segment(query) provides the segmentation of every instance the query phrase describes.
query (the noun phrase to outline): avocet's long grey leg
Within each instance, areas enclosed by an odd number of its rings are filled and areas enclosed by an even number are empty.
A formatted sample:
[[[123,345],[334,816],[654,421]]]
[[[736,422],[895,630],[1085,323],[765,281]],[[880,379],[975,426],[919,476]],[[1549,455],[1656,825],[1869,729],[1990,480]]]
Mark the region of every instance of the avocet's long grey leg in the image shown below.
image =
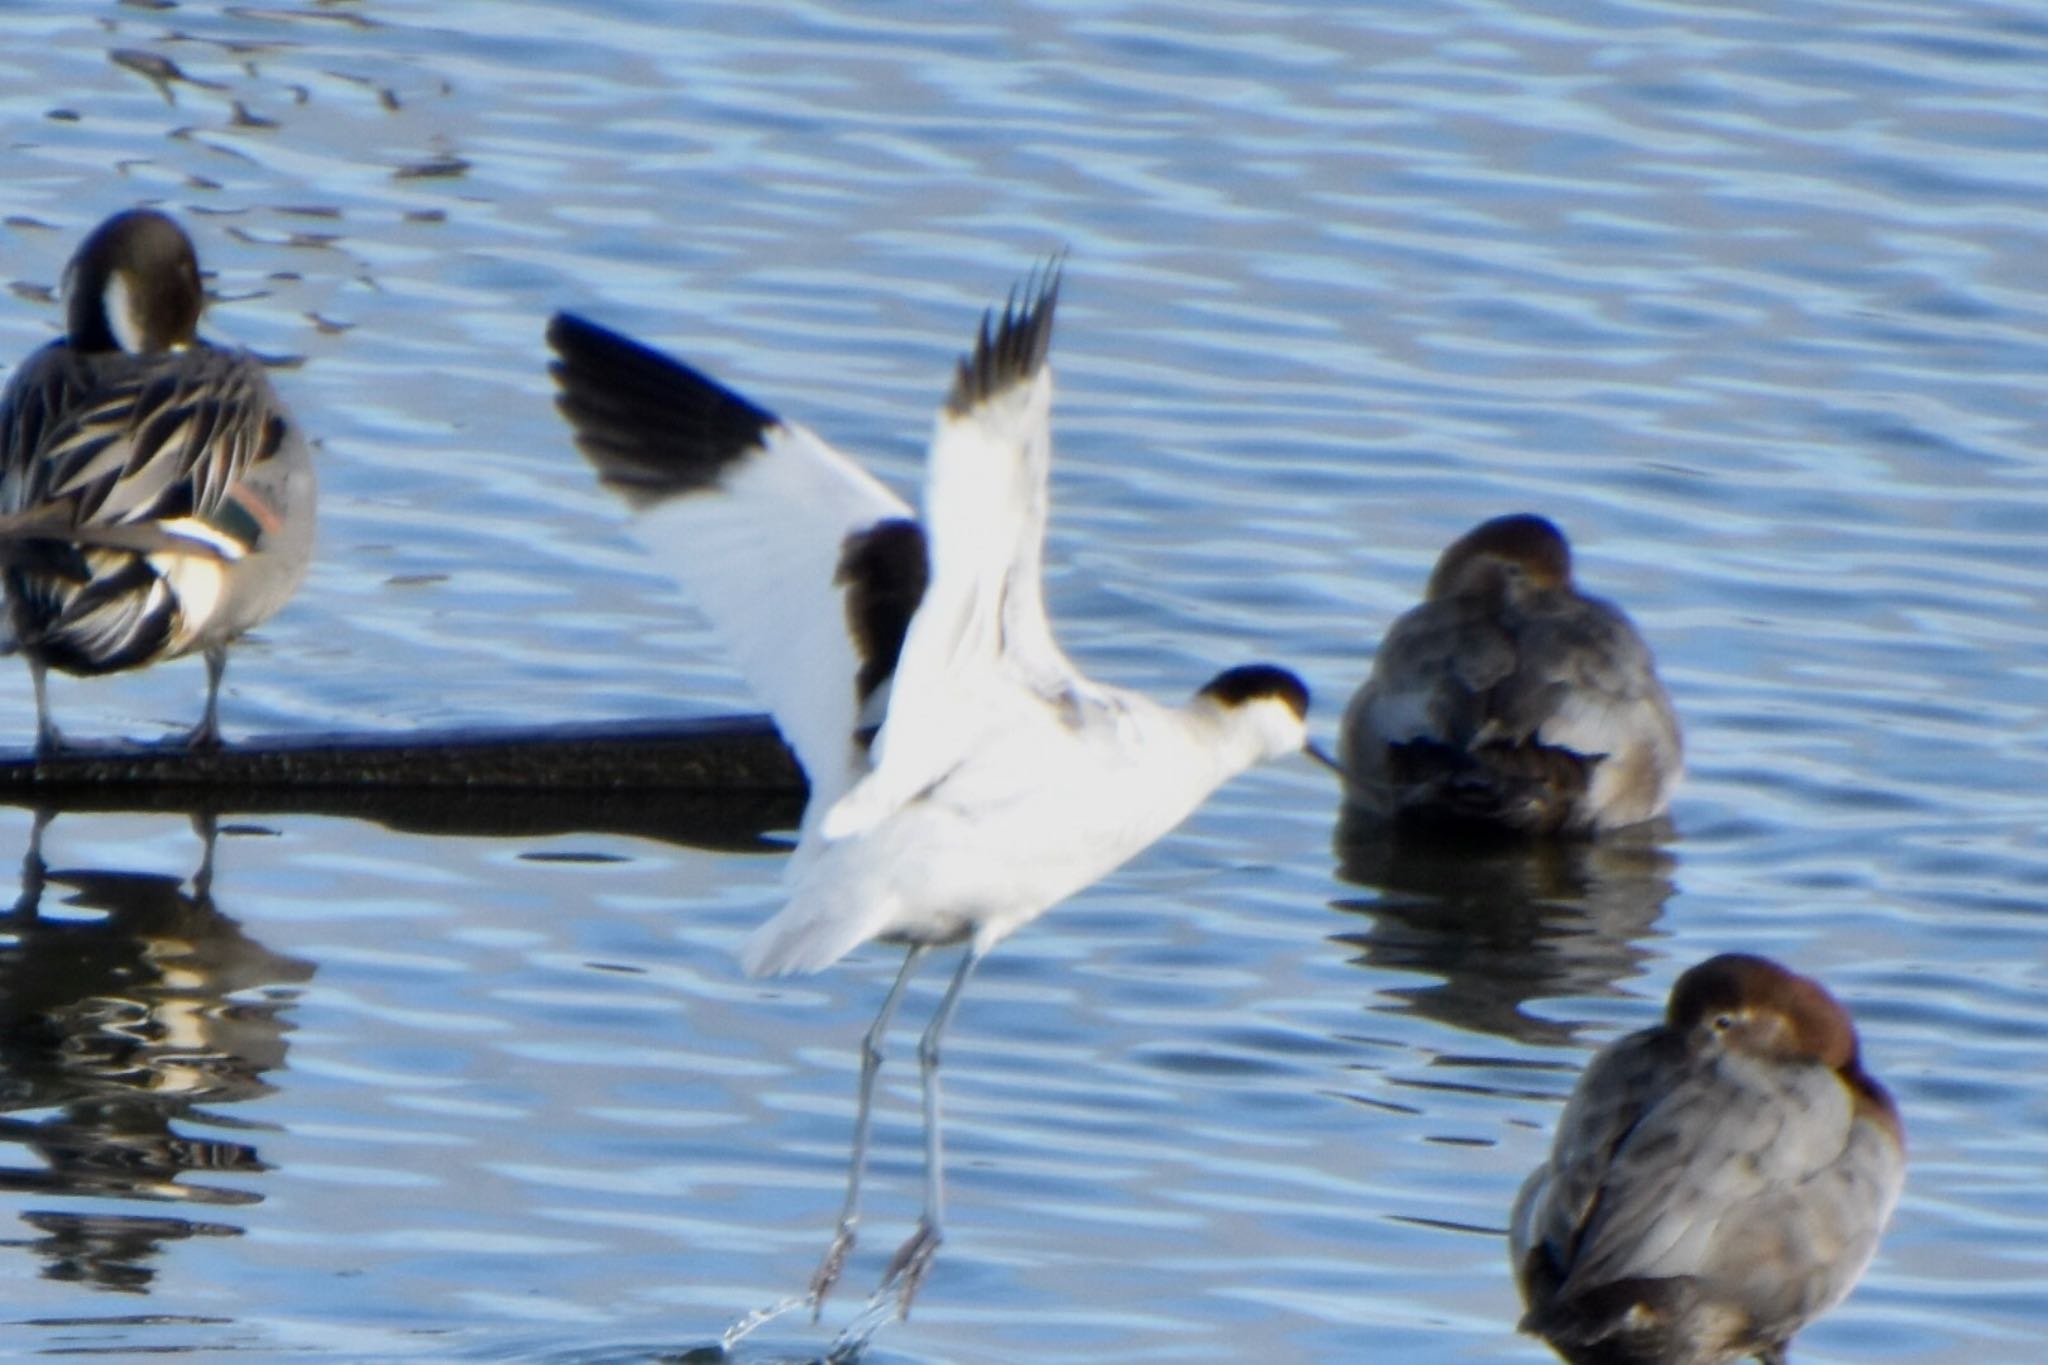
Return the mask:
[[[944,1197],[943,1150],[939,1106],[940,1041],[955,1011],[965,985],[980,957],[971,946],[963,957],[919,1044],[925,1135],[925,1204],[916,1229],[895,1254],[884,1278],[881,1293],[896,1288],[899,1316],[905,1317],[943,1238],[942,1226]]]
[[[914,945],[908,950],[905,961],[862,1042],[862,1062],[846,1195],[832,1242],[813,1277],[806,1295],[787,1299],[745,1315],[731,1324],[721,1338],[721,1348],[729,1354],[740,1341],[767,1323],[808,1303],[815,1322],[821,1313],[823,1301],[839,1276],[856,1239],[860,1192],[869,1138],[873,1086],[882,1057],[881,1045],[914,970],[926,949]],[[863,1346],[872,1327],[860,1341]]]
[[[812,1279],[809,1292],[814,1322],[820,1315],[824,1301],[842,1271],[846,1258],[856,1242],[860,1192],[869,1142],[874,1081],[883,1058],[882,1045],[906,987],[926,948],[912,945],[895,980],[863,1040],[858,1096],[846,1194],[833,1240]]]

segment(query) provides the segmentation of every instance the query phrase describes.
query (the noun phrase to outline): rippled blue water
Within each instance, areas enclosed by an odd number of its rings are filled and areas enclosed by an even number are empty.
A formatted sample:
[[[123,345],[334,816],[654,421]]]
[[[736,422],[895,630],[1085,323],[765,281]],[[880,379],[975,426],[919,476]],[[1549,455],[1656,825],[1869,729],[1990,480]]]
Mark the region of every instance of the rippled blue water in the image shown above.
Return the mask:
[[[1066,248],[1050,599],[1072,653],[1100,676],[1173,694],[1240,659],[1288,661],[1317,689],[1324,733],[1443,543],[1489,514],[1542,509],[1574,533],[1588,586],[1623,599],[1655,645],[1686,722],[1692,767],[1663,850],[1589,849],[1480,865],[1334,850],[1335,791],[1303,764],[1243,778],[1178,835],[1012,940],[975,983],[947,1052],[952,1234],[912,1319],[881,1334],[874,1360],[1527,1360],[1499,1232],[1588,1048],[1650,1019],[1680,969],[1728,947],[1767,951],[1821,976],[1849,1003],[1910,1128],[1910,1188],[1863,1288],[1800,1341],[1805,1361],[2032,1361],[2048,1328],[2048,1110],[2043,1103],[2048,692],[2048,307],[2038,281],[2048,250],[2048,21],[2022,3],[1102,3],[995,6],[412,0],[234,5],[13,0],[0,15],[1,354],[11,362],[55,330],[50,290],[81,231],[117,207],[162,202],[191,224],[219,295],[213,333],[299,363],[280,382],[325,449],[322,555],[303,594],[230,667],[229,735],[720,713],[752,705],[699,623],[645,567],[551,411],[540,327],[566,305],[673,347],[913,487],[931,407],[981,311],[1046,253]],[[20,1352],[585,1361],[685,1350],[807,1277],[836,1207],[859,1033],[896,964],[878,949],[815,981],[748,982],[730,949],[777,904],[777,857],[602,835],[437,838],[311,815],[230,824],[204,894],[200,838],[181,817],[60,812],[45,832],[41,918],[1,940],[0,1319]],[[919,1151],[907,1030],[885,1079],[868,1237],[826,1328],[778,1321],[741,1352],[758,1360],[820,1348],[914,1216]],[[200,671],[191,664],[57,691],[68,730],[149,735],[191,723]],[[34,714],[22,676],[0,743],[27,744]],[[0,842],[29,843],[29,812],[0,810]]]

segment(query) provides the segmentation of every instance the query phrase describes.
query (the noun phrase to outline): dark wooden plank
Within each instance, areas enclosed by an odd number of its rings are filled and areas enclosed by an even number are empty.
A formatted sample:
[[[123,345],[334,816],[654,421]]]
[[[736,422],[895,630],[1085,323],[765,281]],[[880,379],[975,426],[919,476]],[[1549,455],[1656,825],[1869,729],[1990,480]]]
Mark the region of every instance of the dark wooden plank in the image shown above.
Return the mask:
[[[611,831],[717,848],[778,848],[764,835],[796,826],[806,793],[800,769],[766,716],[739,716],[660,722],[572,725],[533,730],[460,730],[257,738],[201,753],[170,746],[109,746],[51,757],[0,759],[0,802],[45,811],[165,811],[211,817],[307,813],[368,819],[402,831],[502,836]]]

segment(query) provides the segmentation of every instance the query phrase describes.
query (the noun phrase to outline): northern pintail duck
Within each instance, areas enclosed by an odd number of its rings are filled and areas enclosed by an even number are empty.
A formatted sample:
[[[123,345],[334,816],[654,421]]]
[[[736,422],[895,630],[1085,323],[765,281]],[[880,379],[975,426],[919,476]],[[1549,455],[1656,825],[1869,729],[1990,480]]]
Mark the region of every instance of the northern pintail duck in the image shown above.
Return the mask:
[[[46,670],[96,676],[198,652],[207,660],[208,689],[204,716],[187,741],[199,748],[218,744],[218,694],[228,643],[277,612],[305,576],[313,541],[315,476],[307,444],[254,356],[211,345],[195,334],[204,300],[196,255],[183,229],[161,212],[134,210],[112,216],[85,238],[64,273],[65,333],[18,366],[0,397],[0,529],[8,545],[3,579],[15,643],[28,661],[37,700],[39,753],[59,747],[46,692]]]
[[[1677,979],[1663,1023],[1620,1039],[1594,1057],[1566,1105],[1549,1158],[1525,1183],[1511,1213],[1510,1254],[1528,1311],[1521,1325],[1576,1365],[1722,1365],[1745,1356],[1783,1365],[1791,1336],[1848,1295],[1869,1262],[1904,1185],[1902,1123],[1890,1095],[1862,1068],[1856,1032],[1846,1012],[1820,984],[1761,957],[1728,953],[1697,965]]]
[[[1360,809],[1391,819],[1488,827],[1523,833],[1590,833],[1648,821],[1664,812],[1682,771],[1680,729],[1647,647],[1626,615],[1612,603],[1580,592],[1573,581],[1570,547],[1551,521],[1525,513],[1488,520],[1447,547],[1436,564],[1423,603],[1396,619],[1376,654],[1370,676],[1350,701],[1342,721],[1340,747],[1349,799]]]
[[[1041,584],[1053,384],[1047,361],[1059,276],[1048,271],[983,326],[938,414],[926,468],[922,516],[826,442],[669,358],[577,317],[559,315],[550,327],[562,411],[603,480],[632,503],[638,537],[692,593],[791,742],[812,784],[799,844],[788,868],[788,904],[745,942],[741,963],[752,974],[818,971],[869,940],[906,946],[909,954],[866,1040],[846,1207],[806,1301],[821,1304],[852,1244],[878,1045],[919,960],[932,948],[964,944],[964,952],[919,1048],[929,1116],[935,1112],[938,1043],[974,965],[1006,936],[1115,868],[1178,825],[1223,782],[1257,762],[1304,749],[1307,690],[1294,675],[1264,664],[1228,670],[1174,706],[1085,678],[1054,642]],[[906,1308],[940,1238],[938,1127],[928,1121],[925,1212],[884,1283]]]

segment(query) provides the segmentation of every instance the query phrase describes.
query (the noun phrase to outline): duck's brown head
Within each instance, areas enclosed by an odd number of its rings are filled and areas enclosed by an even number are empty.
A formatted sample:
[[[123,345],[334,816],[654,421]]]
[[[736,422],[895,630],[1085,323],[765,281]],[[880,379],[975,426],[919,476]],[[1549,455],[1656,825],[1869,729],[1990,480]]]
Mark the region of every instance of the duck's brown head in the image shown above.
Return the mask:
[[[1440,556],[1428,585],[1428,598],[1435,599],[1520,586],[1542,590],[1569,589],[1572,584],[1571,551],[1566,538],[1554,523],[1541,516],[1525,513],[1499,517],[1485,522],[1451,544]]]

